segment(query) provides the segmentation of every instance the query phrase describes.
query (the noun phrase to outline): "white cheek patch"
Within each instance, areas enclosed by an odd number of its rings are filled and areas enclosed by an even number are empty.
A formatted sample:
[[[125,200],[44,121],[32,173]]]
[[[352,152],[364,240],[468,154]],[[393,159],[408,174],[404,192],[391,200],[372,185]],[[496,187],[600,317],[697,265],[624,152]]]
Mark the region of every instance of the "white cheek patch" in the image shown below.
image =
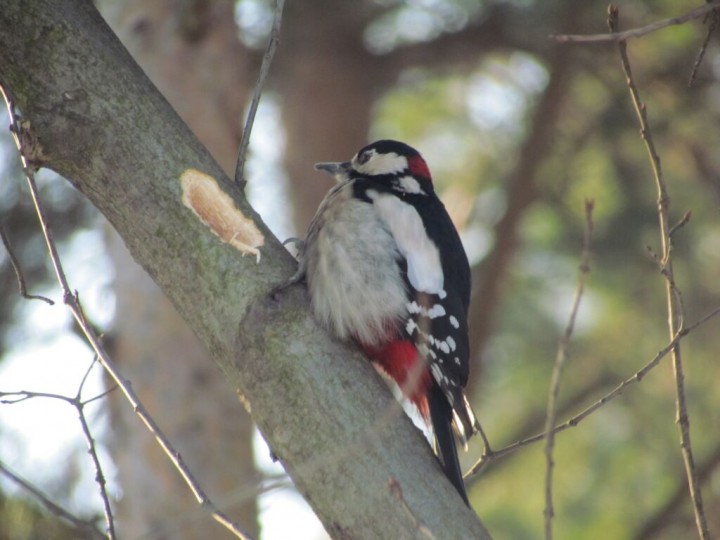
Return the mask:
[[[418,291],[438,295],[442,298],[446,295],[443,289],[444,279],[438,248],[428,236],[417,210],[411,205],[404,202],[394,195],[381,193],[373,190],[368,190],[367,195],[372,200],[380,218],[389,229],[398,247],[399,251],[407,261],[407,274],[411,285]]]
[[[375,154],[370,157],[367,162],[355,165],[356,170],[361,173],[372,176],[377,175],[393,174],[408,170],[408,165],[407,158],[392,152],[385,154]]]

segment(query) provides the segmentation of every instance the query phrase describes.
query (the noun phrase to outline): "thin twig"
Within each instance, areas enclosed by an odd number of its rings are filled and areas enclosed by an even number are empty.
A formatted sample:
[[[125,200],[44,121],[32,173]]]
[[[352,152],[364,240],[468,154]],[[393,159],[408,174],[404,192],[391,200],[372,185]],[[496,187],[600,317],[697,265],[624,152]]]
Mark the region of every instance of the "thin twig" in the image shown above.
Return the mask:
[[[284,8],[284,0],[276,0],[276,4],[273,23],[268,42],[260,69],[258,79],[255,86],[252,99],[243,131],[240,144],[234,179],[236,184],[240,189],[244,189],[246,182],[244,174],[244,170],[250,138],[265,81],[267,76],[276,50],[279,42],[283,8]]]
[[[97,357],[95,357],[85,373],[78,388],[77,394],[71,402],[78,412],[79,421],[80,421],[83,433],[95,470],[95,479],[99,488],[105,516],[108,535],[109,540],[116,538],[112,509],[106,487],[105,477],[96,450],[95,442],[93,438],[86,418],[84,412],[85,403],[81,400],[82,391],[90,373],[97,361]]]
[[[623,70],[628,88],[641,130],[641,135],[646,147],[652,169],[658,196],[657,209],[661,241],[661,259],[660,270],[665,279],[669,334],[672,338],[682,330],[684,319],[684,310],[681,294],[675,283],[671,256],[672,248],[672,240],[669,216],[669,198],[666,184],[663,177],[660,159],[654,143],[647,116],[646,106],[641,100],[638,90],[633,78],[625,41],[617,41]],[[690,432],[690,422],[687,407],[681,350],[679,343],[672,348],[672,360],[676,386],[676,407],[681,439],[681,449],[698,532],[701,538],[705,540],[710,537],[694,460]],[[608,24],[611,32],[615,32],[618,26],[619,10],[616,6],[611,5],[609,9]]]
[[[13,251],[7,235],[2,225],[0,225],[0,236],[16,275],[20,294],[24,299],[31,299],[42,300],[50,305],[54,305],[54,301],[46,297],[39,295],[32,295],[28,294],[25,280],[21,270],[20,264]]]
[[[647,540],[660,537],[663,529],[669,526],[680,509],[684,508],[686,499],[686,483],[684,479],[681,479],[674,491],[667,499],[665,503],[641,526],[633,536],[634,540]],[[720,466],[720,444],[708,455],[698,468],[698,472],[701,482],[706,482],[712,478],[713,474]]]
[[[691,87],[694,83],[696,79],[698,71],[704,57],[711,38],[717,26],[720,19],[720,11],[714,10],[706,16],[705,23],[709,17],[710,21],[706,35],[693,66],[688,82],[688,87]]]
[[[719,306],[694,323],[683,328],[675,337],[635,374],[623,381],[611,391],[589,406],[563,423],[556,426],[553,430],[555,434],[576,426],[586,418],[623,393],[627,387],[639,382],[667,356],[679,343],[683,339],[696,329],[720,314],[720,307]],[[544,432],[515,442],[500,449],[482,455],[464,476],[465,478],[475,475],[485,468],[488,464],[514,452],[523,447],[544,440],[548,435]]]
[[[106,352],[99,337],[86,318],[77,293],[71,290],[66,276],[42,206],[40,202],[37,188],[32,170],[28,166],[24,149],[16,133],[16,143],[19,149],[30,191],[46,242],[57,279],[62,289],[64,302],[68,307],[102,365],[118,386],[132,406],[136,414],[151,432],[172,463],[180,473],[199,503],[210,512],[211,516],[239,538],[244,539],[252,538],[241,527],[216,507],[202,489],[181,457],[147,411],[132,388],[130,382],[123,378],[114,363]],[[14,106],[3,90],[8,107],[12,125],[19,129]]]
[[[552,479],[554,467],[553,451],[554,447],[554,427],[556,422],[557,408],[561,376],[567,360],[567,350],[573,333],[581,299],[583,295],[587,276],[590,270],[590,249],[593,227],[592,213],[595,203],[591,200],[585,200],[585,230],[577,281],[575,296],[565,330],[559,342],[549,393],[545,426],[545,453],[546,457],[545,500],[545,539],[552,540],[552,526],[554,514],[552,490]]]
[[[105,535],[92,524],[77,517],[52,501],[43,493],[29,482],[10,470],[5,464],[0,461],[0,473],[2,474],[21,487],[36,499],[50,512],[54,515],[66,521],[79,530],[91,535],[93,538],[102,539],[106,539]]]
[[[11,392],[0,392],[0,404],[16,404],[33,398],[46,398],[59,400],[69,404],[76,409],[87,446],[95,471],[95,479],[98,484],[103,505],[108,536],[109,540],[114,540],[116,536],[112,511],[102,467],[97,454],[95,442],[88,423],[84,413],[84,406],[89,402],[82,402],[80,398],[85,381],[95,362],[93,360],[80,385],[76,397],[70,397],[59,394],[44,392],[23,391]]]
[[[625,41],[632,38],[638,38],[653,32],[670,26],[683,24],[689,21],[700,18],[720,6],[720,0],[715,0],[692,10],[681,16],[670,18],[652,23],[642,27],[621,32],[604,34],[576,35],[569,34],[549,35],[550,39],[560,43],[591,43],[614,42]]]

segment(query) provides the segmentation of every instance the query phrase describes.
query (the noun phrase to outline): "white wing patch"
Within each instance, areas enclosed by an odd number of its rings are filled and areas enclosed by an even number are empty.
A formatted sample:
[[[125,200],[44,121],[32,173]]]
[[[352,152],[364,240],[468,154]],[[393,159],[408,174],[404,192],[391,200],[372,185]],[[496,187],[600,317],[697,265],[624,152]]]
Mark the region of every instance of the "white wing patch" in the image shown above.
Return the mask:
[[[379,193],[374,190],[368,190],[367,195],[372,200],[380,218],[386,225],[397,243],[398,249],[407,261],[407,272],[410,283],[417,291],[440,295],[441,299],[446,295],[443,289],[444,279],[438,248],[427,235],[421,218],[414,207],[391,194]]]
[[[419,182],[411,176],[404,176],[400,178],[399,177],[398,182],[405,192],[414,194],[427,195],[420,186]]]

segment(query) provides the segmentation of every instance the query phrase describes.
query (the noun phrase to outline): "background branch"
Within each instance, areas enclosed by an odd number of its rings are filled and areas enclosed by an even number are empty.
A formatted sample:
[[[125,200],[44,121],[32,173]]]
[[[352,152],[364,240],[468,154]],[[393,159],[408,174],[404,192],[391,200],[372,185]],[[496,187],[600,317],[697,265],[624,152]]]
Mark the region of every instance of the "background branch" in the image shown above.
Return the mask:
[[[669,525],[678,511],[687,501],[687,484],[686,480],[681,478],[676,488],[668,498],[666,502],[661,506],[650,516],[645,521],[639,528],[633,537],[636,540],[648,540],[658,537],[659,533]],[[703,462],[699,466],[697,470],[698,474],[698,478],[701,485],[710,479],[712,475],[720,466],[720,446],[717,446]]]
[[[641,130],[641,135],[646,147],[652,169],[658,196],[657,207],[661,241],[660,273],[665,277],[668,321],[670,337],[676,336],[682,330],[685,316],[681,294],[675,283],[671,254],[672,248],[672,239],[669,212],[670,200],[663,175],[659,156],[655,146],[647,117],[646,105],[641,101],[638,89],[634,81],[627,52],[626,42],[622,39],[618,44],[622,67],[626,78],[628,88]],[[681,451],[684,461],[690,494],[693,504],[697,529],[701,538],[706,539],[710,537],[705,514],[702,496],[694,461],[690,432],[690,425],[685,392],[683,366],[680,346],[677,342],[672,349],[672,356],[676,387],[676,406],[681,442]],[[611,4],[607,21],[612,33],[618,30],[619,9]]]
[[[577,425],[592,414],[620,395],[630,386],[639,382],[651,371],[677,346],[679,342],[696,329],[720,314],[720,307],[713,310],[694,323],[681,329],[675,337],[648,362],[632,376],[624,380],[611,391],[589,406],[563,423],[556,426],[553,430],[555,434]],[[520,448],[545,439],[547,433],[543,432],[517,441],[498,450],[487,452],[478,459],[465,476],[469,477],[480,473],[489,463],[514,452]]]
[[[545,454],[546,458],[545,497],[545,538],[549,540],[553,537],[552,526],[554,514],[552,490],[552,484],[554,464],[553,453],[556,418],[561,379],[568,354],[567,350],[574,330],[576,318],[584,291],[586,279],[590,269],[590,249],[593,227],[592,215],[594,202],[590,200],[585,200],[585,215],[586,223],[575,294],[567,324],[564,332],[560,339],[552,375],[547,404],[547,409],[545,427]]]
[[[26,299],[35,299],[44,301],[50,305],[54,305],[54,303],[51,299],[38,295],[32,295],[28,293],[26,283],[21,269],[20,264],[13,251],[7,235],[2,225],[0,225],[0,236],[16,275],[19,291],[21,296]]]
[[[26,480],[11,470],[0,460],[0,473],[18,485],[24,490],[29,493],[42,504],[42,506],[54,515],[66,521],[84,533],[99,540],[107,537],[92,524],[77,517],[52,501],[41,491]]]
[[[259,73],[248,112],[246,122],[244,127],[240,144],[234,179],[237,186],[242,190],[246,182],[244,170],[252,129],[262,93],[271,64],[280,39],[280,33],[284,4],[284,0],[276,0],[276,4],[273,17],[273,23],[267,46],[264,54]]]
[[[708,13],[720,7],[720,0],[714,0],[692,10],[684,15],[655,22],[639,28],[623,31],[614,32],[606,34],[582,35],[563,34],[551,35],[550,38],[559,43],[590,43],[613,42],[622,42],[632,38],[638,38],[653,32],[675,25],[680,25],[692,20],[700,18],[704,16]]]

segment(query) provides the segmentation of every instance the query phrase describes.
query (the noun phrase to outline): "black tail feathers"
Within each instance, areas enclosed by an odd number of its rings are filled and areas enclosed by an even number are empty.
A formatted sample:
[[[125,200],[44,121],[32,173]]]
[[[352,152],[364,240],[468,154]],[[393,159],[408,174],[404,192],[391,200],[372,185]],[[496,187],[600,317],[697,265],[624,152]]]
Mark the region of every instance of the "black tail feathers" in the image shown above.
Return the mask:
[[[430,414],[435,440],[436,452],[447,477],[455,487],[465,503],[469,505],[457,453],[455,438],[452,427],[453,412],[450,404],[437,384],[433,384],[428,396]]]

